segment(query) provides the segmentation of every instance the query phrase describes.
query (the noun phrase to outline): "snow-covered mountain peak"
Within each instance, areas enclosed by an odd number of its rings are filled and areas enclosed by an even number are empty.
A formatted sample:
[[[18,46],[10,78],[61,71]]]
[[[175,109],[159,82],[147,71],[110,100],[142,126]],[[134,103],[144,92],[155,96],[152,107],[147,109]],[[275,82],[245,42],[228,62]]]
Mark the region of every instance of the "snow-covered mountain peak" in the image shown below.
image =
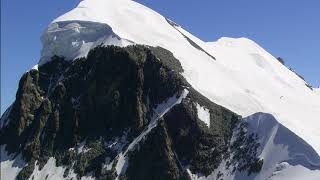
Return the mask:
[[[184,70],[183,75],[194,88],[212,101],[229,109],[243,116],[249,116],[257,112],[263,112],[273,114],[278,121],[312,145],[320,155],[320,138],[318,117],[320,117],[320,107],[319,102],[314,93],[306,86],[306,82],[282,64],[274,57],[254,42],[246,38],[222,38],[215,42],[205,42],[165,18],[156,12],[131,0],[84,0],[76,8],[54,20],[42,37],[43,47],[40,64],[47,62],[52,55],[58,55],[65,56],[67,60],[72,60],[77,57],[86,56],[90,49],[100,44],[109,45],[126,46],[130,44],[142,44],[152,46],[159,46],[168,50],[179,60]]]
[[[207,42],[208,45],[212,45],[217,44],[228,46],[241,46],[245,45],[250,46],[254,46],[254,47],[258,45],[253,41],[245,37],[236,38],[228,37],[222,37],[220,38],[216,41],[211,42]]]
[[[43,45],[40,62],[24,75],[20,82],[16,100],[0,119],[0,132],[1,170],[7,179],[28,179],[68,179],[72,178],[105,179],[155,179],[161,177],[165,179],[183,179],[186,175],[193,179],[228,179],[233,180],[250,179],[254,180],[271,179],[320,179],[320,122],[320,90],[309,86],[300,76],[290,69],[252,40],[245,38],[234,38],[224,37],[214,42],[205,42],[194,36],[179,25],[150,9],[130,0],[83,0],[76,8],[52,21],[41,38]],[[20,162],[18,156],[9,156],[9,153],[19,154],[20,150],[25,162]],[[152,159],[158,159],[155,167]]]
[[[43,47],[40,64],[48,61],[48,59],[52,54],[63,55],[68,54],[67,59],[71,60],[77,57],[86,56],[89,50],[97,45],[102,43],[106,45],[111,44],[119,45],[120,44],[125,46],[133,42],[139,44],[145,44],[153,46],[163,46],[166,48],[171,48],[166,45],[168,40],[176,44],[183,38],[179,32],[178,32],[170,26],[164,17],[154,11],[135,2],[130,0],[83,0],[76,8],[54,20],[49,26],[48,30],[43,35],[42,41]],[[105,36],[102,38],[87,40],[83,38],[82,31],[79,34],[79,30],[84,30],[85,35],[89,29],[91,36]],[[94,24],[99,24],[99,31],[103,25],[109,29],[108,32],[100,32],[92,34],[97,27],[93,28]],[[121,40],[126,42],[115,42],[114,36],[121,37]],[[66,33],[61,32],[60,24],[63,24]],[[74,36],[68,41],[63,40],[66,36]],[[81,25],[81,29],[74,25],[75,22]],[[99,44],[95,43],[99,39]],[[60,42],[64,44],[59,46]],[[69,31],[70,31],[74,34],[71,35]],[[73,25],[68,25],[68,23],[73,24]],[[63,42],[58,41],[62,39]],[[84,47],[81,46],[85,43]]]
[[[156,39],[152,39],[152,37],[169,35],[172,35],[172,30],[166,21],[166,19],[156,12],[140,4],[130,0],[83,0],[76,8],[54,20],[53,23],[64,21],[84,21],[97,22],[107,24],[112,28],[114,32],[122,38],[125,39],[131,40],[137,43],[146,43],[153,44],[157,43]]]
[[[124,13],[125,11],[136,12],[137,14],[136,15],[148,13],[152,15],[158,14],[158,16],[162,16],[151,9],[144,6],[132,0],[82,0],[75,9],[59,17],[52,22],[62,21],[68,19],[80,18],[83,20],[90,20],[94,22],[100,22],[108,20],[111,16],[118,12],[122,12]],[[140,10],[140,14],[139,12],[138,14],[136,10]]]
[[[230,49],[234,48],[233,49],[233,50],[237,49],[243,52],[243,53],[252,54],[259,54],[264,56],[264,60],[272,61],[276,62],[277,66],[279,64],[277,60],[269,53],[265,50],[258,44],[254,41],[245,37],[237,38],[225,37],[223,37],[214,42],[207,42],[206,45],[212,48],[220,47],[224,47]]]

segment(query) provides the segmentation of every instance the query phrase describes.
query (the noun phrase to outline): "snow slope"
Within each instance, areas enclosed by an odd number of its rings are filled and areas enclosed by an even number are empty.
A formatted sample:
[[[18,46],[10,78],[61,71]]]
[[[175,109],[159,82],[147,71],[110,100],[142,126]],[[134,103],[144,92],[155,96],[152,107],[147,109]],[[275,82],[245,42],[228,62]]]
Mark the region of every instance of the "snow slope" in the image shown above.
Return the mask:
[[[164,17],[150,9],[130,0],[83,0],[76,8],[54,20],[50,25],[47,32],[42,37],[44,46],[40,64],[48,61],[48,56],[57,52],[61,55],[66,55],[70,60],[74,57],[85,56],[89,49],[100,43],[125,46],[131,43],[144,44],[154,46],[160,46],[171,51],[182,64],[184,71],[183,75],[194,88],[211,100],[243,116],[249,116],[257,112],[271,113],[279,122],[302,138],[308,143],[320,154],[320,103],[318,96],[305,86],[306,82],[289,70],[271,55],[251,40],[244,38],[222,38],[215,42],[204,42],[186,31],[179,26],[170,24]],[[87,41],[87,37],[82,35],[82,26],[94,38]],[[62,42],[60,37],[67,37],[72,40]],[[201,50],[193,45],[189,40],[193,41]],[[216,59],[211,58],[208,54],[213,55]],[[59,32],[52,36],[51,32]],[[97,26],[91,31],[92,26]]]
[[[277,121],[272,115],[263,113],[257,113],[245,119],[249,124],[249,129],[250,131],[258,134],[261,146],[259,156],[264,162],[261,173],[251,176],[250,179],[268,179],[266,178],[275,179],[297,179],[295,180],[304,179],[319,179],[320,175],[320,157],[314,149],[300,138]],[[248,179],[245,174],[242,179]]]
[[[196,174],[192,174],[190,170],[188,172],[193,180],[208,180],[215,179],[219,173],[222,173],[221,178],[225,180],[281,180],[300,180],[304,179],[309,180],[318,180],[320,176],[320,158],[315,150],[303,140],[281,124],[270,114],[262,113],[256,113],[244,119],[248,124],[248,131],[251,133],[256,133],[258,136],[258,141],[261,145],[258,151],[259,159],[263,159],[263,165],[260,173],[254,173],[248,176],[247,172],[242,172],[236,171],[236,173],[232,173],[232,168],[227,169],[224,160],[217,169],[210,175],[206,177]]]
[[[11,180],[15,179],[15,178],[23,168],[26,164],[22,158],[21,154],[19,154],[16,158],[14,154],[7,154],[9,153],[5,150],[5,146],[3,145],[1,146],[0,147],[0,155],[1,159],[0,172],[0,179]]]
[[[74,173],[73,169],[70,170],[68,174],[64,174],[66,167],[60,166],[56,166],[56,159],[52,157],[51,157],[44,166],[41,170],[39,170],[39,166],[36,161],[35,166],[35,168],[32,174],[29,179],[32,180],[53,180],[72,179],[77,179],[77,174]],[[84,176],[79,180],[94,180],[95,178],[91,177],[93,176],[87,175],[89,176]]]

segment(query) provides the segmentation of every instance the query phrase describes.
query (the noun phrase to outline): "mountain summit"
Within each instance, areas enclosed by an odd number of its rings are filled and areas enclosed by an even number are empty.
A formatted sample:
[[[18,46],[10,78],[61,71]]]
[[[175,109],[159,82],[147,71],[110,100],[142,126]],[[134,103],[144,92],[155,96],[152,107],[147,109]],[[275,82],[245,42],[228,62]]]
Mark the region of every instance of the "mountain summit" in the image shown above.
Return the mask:
[[[183,75],[192,86],[212,101],[225,107],[243,116],[248,116],[258,112],[264,112],[272,114],[283,124],[304,139],[320,153],[320,133],[317,133],[319,126],[318,118],[320,114],[319,107],[319,100],[310,89],[306,86],[306,82],[284,66],[275,58],[254,42],[245,38],[236,39],[230,38],[222,38],[215,42],[204,42],[194,36],[175,23],[167,19],[150,9],[130,0],[84,0],[74,9],[59,17],[50,24],[47,32],[42,36],[44,40],[42,54],[43,59],[40,64],[46,61],[45,57],[50,57],[54,55],[63,56],[70,60],[87,55],[89,50],[98,45],[103,44],[107,45],[112,44],[125,47],[129,44],[142,44],[155,47],[159,46],[172,52],[175,57],[179,60],[184,70]]]
[[[320,179],[320,97],[317,89],[313,89],[296,73],[251,40],[244,38],[222,38],[215,42],[205,42],[194,36],[176,23],[152,10],[131,0],[84,0],[74,9],[51,22],[41,38],[43,45],[39,64],[24,74],[20,81],[15,101],[1,117],[1,178],[7,179],[185,179]]]

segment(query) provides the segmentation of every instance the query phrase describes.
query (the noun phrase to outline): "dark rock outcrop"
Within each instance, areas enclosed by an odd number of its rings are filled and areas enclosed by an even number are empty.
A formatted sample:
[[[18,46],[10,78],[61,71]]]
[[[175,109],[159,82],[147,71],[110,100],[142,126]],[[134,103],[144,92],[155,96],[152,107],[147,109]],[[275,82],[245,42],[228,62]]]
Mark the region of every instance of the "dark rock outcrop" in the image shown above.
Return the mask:
[[[189,93],[182,103],[175,106],[164,115],[159,123],[129,154],[129,162],[127,170],[119,179],[189,179],[187,169],[197,174],[208,175],[218,167],[221,162],[230,152],[230,140],[233,134],[233,130],[239,122],[240,117],[234,113],[213,103],[193,89],[186,81],[181,74],[183,70],[178,60],[174,58],[171,52],[159,47],[131,46],[123,48],[113,46],[101,47],[91,50],[86,58],[77,59],[71,62],[56,56],[49,62],[41,66],[36,70],[29,71],[21,78],[15,101],[8,116],[10,120],[8,125],[1,129],[0,140],[1,145],[6,145],[6,150],[12,153],[21,153],[28,164],[19,174],[18,179],[27,179],[33,171],[36,161],[41,169],[51,156],[55,158],[58,166],[66,166],[65,177],[72,169],[81,177],[91,172],[100,179],[114,179],[118,176],[115,170],[118,154],[125,151],[130,142],[136,137],[147,127],[154,112],[154,108],[175,95],[181,94],[184,89],[188,89]],[[207,108],[210,113],[210,128],[198,119],[196,104]],[[251,169],[256,172],[256,166],[246,166],[240,170]],[[262,162],[252,161],[258,165]]]

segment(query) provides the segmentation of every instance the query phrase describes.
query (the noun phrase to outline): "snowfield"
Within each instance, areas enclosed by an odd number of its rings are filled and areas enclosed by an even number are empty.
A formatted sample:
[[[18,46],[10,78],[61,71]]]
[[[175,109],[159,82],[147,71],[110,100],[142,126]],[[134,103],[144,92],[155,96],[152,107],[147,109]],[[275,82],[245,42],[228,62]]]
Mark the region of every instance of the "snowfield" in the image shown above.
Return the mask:
[[[184,70],[183,75],[194,88],[213,102],[225,107],[236,113],[242,115],[249,124],[250,131],[258,133],[261,145],[260,156],[264,161],[261,173],[249,176],[245,173],[228,174],[224,179],[253,179],[257,180],[272,179],[320,179],[320,89],[311,90],[306,86],[306,82],[280,63],[277,59],[251,40],[244,38],[222,38],[214,42],[204,42],[179,26],[172,23],[158,13],[131,0],[83,0],[76,8],[54,20],[43,35],[41,39],[43,44],[39,66],[49,61],[52,55],[64,56],[68,61],[80,57],[86,56],[91,49],[101,44],[108,45],[125,46],[133,44],[143,44],[151,46],[159,46],[171,51],[180,62]],[[116,169],[118,174],[125,172],[126,152],[131,149],[156,125],[159,118],[154,118],[144,133],[128,146],[128,150],[120,154]],[[56,172],[56,174],[48,177],[59,180],[62,168],[55,166],[55,160],[51,158],[41,171],[34,171],[38,179],[48,172]],[[1,157],[1,177],[7,177],[18,173],[20,167],[13,166],[9,159],[5,160]],[[198,117],[210,127],[210,115],[203,107],[198,107]],[[167,112],[168,108],[180,102],[175,99],[164,106],[166,109],[159,110],[160,116]],[[216,176],[217,171],[208,177],[200,177],[189,172],[193,179],[211,179]],[[222,162],[218,169],[227,173]],[[1,122],[1,127],[7,123]]]
[[[314,91],[317,96],[318,94],[320,98],[320,88],[314,88]]]

